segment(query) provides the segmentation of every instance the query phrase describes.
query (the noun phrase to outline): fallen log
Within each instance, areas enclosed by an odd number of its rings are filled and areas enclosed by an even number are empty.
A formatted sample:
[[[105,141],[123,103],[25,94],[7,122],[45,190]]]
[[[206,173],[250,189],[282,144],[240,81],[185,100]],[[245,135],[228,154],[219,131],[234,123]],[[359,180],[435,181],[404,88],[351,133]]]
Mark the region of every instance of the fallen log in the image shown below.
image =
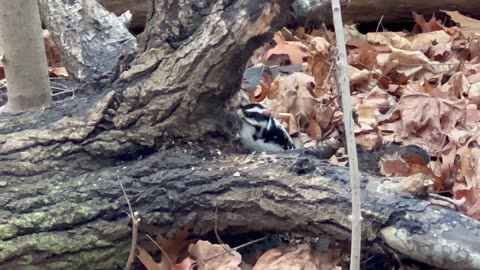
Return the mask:
[[[143,225],[153,225],[168,236],[182,226],[190,226],[194,235],[205,235],[213,230],[217,212],[218,231],[236,234],[258,232],[293,233],[306,236],[326,236],[341,242],[350,242],[350,195],[347,168],[333,166],[301,154],[263,155],[236,155],[194,150],[183,147],[176,150],[163,151],[137,161],[131,161],[66,178],[76,172],[54,172],[48,178],[28,177],[16,182],[1,183],[0,194],[2,206],[0,268],[31,269],[57,269],[61,266],[71,269],[113,268],[126,262],[129,246],[129,220],[124,211],[128,209],[119,183],[123,184],[134,210],[140,213]],[[396,254],[400,257],[409,257],[443,269],[479,269],[480,247],[476,237],[480,231],[480,223],[457,212],[420,199],[403,197],[394,193],[379,193],[373,190],[379,179],[363,176],[363,248],[369,254]],[[307,163],[313,171],[304,170]]]
[[[414,11],[417,13],[422,14],[427,18],[440,10],[447,10],[458,11],[463,14],[478,17],[480,16],[480,3],[476,1],[458,0],[423,1],[407,0],[392,1],[378,0],[350,0],[342,10],[342,16],[346,22],[359,23],[367,23],[378,22],[382,17],[382,22],[387,23],[408,23],[413,22],[411,12]],[[109,10],[119,15],[128,10],[133,13],[132,28],[143,28],[145,25],[146,17],[150,6],[151,0],[128,0],[124,1],[116,0],[101,0],[100,2]],[[314,8],[306,14],[300,14],[297,19],[301,21],[308,18],[309,20],[316,19],[322,20],[331,25],[332,22],[330,9],[323,9],[321,3],[327,1],[321,0],[295,0],[301,5],[303,1],[309,4],[307,6]]]

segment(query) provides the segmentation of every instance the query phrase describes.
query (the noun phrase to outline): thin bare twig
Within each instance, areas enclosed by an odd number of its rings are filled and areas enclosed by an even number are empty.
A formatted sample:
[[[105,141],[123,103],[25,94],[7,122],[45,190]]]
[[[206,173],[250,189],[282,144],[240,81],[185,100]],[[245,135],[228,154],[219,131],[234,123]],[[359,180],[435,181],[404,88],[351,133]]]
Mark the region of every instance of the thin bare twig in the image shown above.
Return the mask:
[[[454,206],[454,207],[457,211],[461,212],[461,207],[464,201],[461,201],[457,200],[434,193],[429,193],[428,196],[434,199],[443,201],[449,203]]]
[[[352,103],[350,89],[346,48],[341,9],[339,0],[331,0],[332,10],[335,32],[338,56],[337,60],[338,72],[338,78],[337,82],[342,93],[343,116],[348,154],[352,200],[352,206],[351,225],[352,231],[350,265],[350,270],[359,270],[361,257],[361,225],[362,221],[361,210],[361,199],[360,195],[361,189],[359,174],[357,152],[355,138],[353,130]]]
[[[121,188],[128,205],[129,211],[129,215],[132,220],[132,239],[130,251],[127,261],[127,262],[124,268],[126,270],[130,270],[134,260],[135,260],[136,251],[138,236],[138,229],[140,221],[138,214],[139,213],[133,212],[131,205],[124,188],[121,182],[120,184]]]
[[[375,33],[378,33],[380,26],[381,26],[381,24],[383,29],[383,24],[382,23],[384,16],[385,15],[382,15],[377,25],[377,27]]]
[[[216,239],[225,251],[229,252],[232,256],[231,250],[229,249],[227,249],[226,245],[222,239],[221,238],[218,232],[218,207],[216,207],[215,210],[215,218],[214,231],[216,238]]]

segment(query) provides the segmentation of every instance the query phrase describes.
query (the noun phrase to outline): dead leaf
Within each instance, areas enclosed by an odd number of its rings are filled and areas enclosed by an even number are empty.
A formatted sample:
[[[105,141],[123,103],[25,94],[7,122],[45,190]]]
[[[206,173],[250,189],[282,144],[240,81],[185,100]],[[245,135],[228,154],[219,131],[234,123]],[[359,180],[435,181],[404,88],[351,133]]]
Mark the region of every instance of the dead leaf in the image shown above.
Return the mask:
[[[373,33],[367,33],[366,38],[366,40],[372,43],[375,43],[399,49],[409,50],[412,49],[412,45],[410,41],[407,39],[401,36],[397,33],[391,32],[375,32]]]
[[[351,65],[357,68],[362,69],[372,70],[378,65],[377,62],[377,57],[376,59],[377,51],[373,50],[366,46],[364,46],[351,50],[348,56],[348,61],[349,65]]]
[[[286,41],[281,34],[278,32],[274,34],[274,39],[277,44],[274,48],[268,50],[264,57],[262,62],[268,61],[273,57],[280,55],[284,55],[288,56],[289,62],[287,65],[293,64],[291,65],[301,64],[305,62],[307,58],[308,49],[303,43],[295,41]]]
[[[451,76],[449,80],[446,84],[442,85],[442,90],[443,88],[445,92],[447,92],[450,97],[460,98],[462,94],[468,95],[469,91],[471,87],[466,76],[461,72],[457,72]]]
[[[313,249],[308,245],[301,245],[293,248],[281,249],[273,249],[268,251],[257,261],[252,270],[315,270],[319,269],[326,270],[341,270],[341,266],[337,266],[342,256],[342,252],[339,250],[329,250],[322,252],[317,251]]]
[[[436,78],[432,78],[428,80],[424,79],[422,79],[419,83],[419,88],[418,92],[421,93],[425,93],[432,97],[447,98],[449,95],[451,87],[448,85],[443,85],[441,88],[438,81]]]
[[[451,11],[441,10],[447,14],[457,23],[460,30],[463,34],[465,37],[469,37],[472,34],[476,33],[480,33],[479,28],[480,30],[480,21],[466,16],[462,14],[457,11]]]
[[[442,161],[441,165],[441,169],[442,175],[448,176],[452,175],[456,173],[457,169],[455,165],[455,160],[457,149],[457,148],[456,144],[451,144],[449,148],[443,150],[440,154],[440,156]]]
[[[141,247],[137,245],[137,248],[138,252],[137,257],[141,262],[146,269],[149,270],[170,270],[170,266],[168,264],[167,267],[164,266],[159,263],[155,262],[151,256],[150,256],[146,250]]]
[[[43,33],[42,31],[44,42],[46,55],[47,57],[48,67],[52,68],[56,68],[64,66],[63,65],[61,61],[60,53],[52,39],[50,34],[48,30],[43,30]]]
[[[49,76],[52,77],[68,77],[68,73],[65,67],[61,67],[51,68],[49,66]]]
[[[191,258],[188,257],[183,260],[183,261],[179,263],[175,266],[175,270],[191,270],[194,263],[196,263],[196,261],[191,259]]]
[[[371,130],[369,131],[363,131],[355,134],[356,143],[362,146],[362,150],[363,149],[370,151],[376,149],[382,142],[382,138],[381,138],[376,130]]]
[[[226,244],[223,248],[221,245],[213,244],[207,241],[199,240],[196,244],[191,244],[188,249],[189,250],[189,254],[197,260],[199,268],[199,270],[216,270],[220,269],[225,270],[241,270],[240,265],[242,261],[241,255],[236,251],[232,250]],[[224,249],[231,250],[228,252]]]
[[[480,104],[470,104],[468,105],[467,106],[467,110],[466,123],[469,124],[473,123],[474,124],[478,122],[480,122],[480,110],[478,110],[478,107]],[[480,93],[480,92],[476,92],[479,93]]]
[[[273,116],[275,117],[275,118],[282,121],[282,122],[286,123],[286,128],[291,136],[298,136],[300,132],[299,130],[300,130],[294,115],[293,115],[289,113],[280,113]]]
[[[441,30],[445,30],[440,20],[439,22],[433,15],[432,17],[428,22],[424,19],[423,15],[418,14],[412,11],[412,15],[416,23],[416,24],[413,31],[411,32],[418,33],[423,33]]]
[[[465,212],[465,214],[469,216],[478,220],[480,220],[480,194],[479,189],[468,189],[464,187],[456,187],[458,188],[454,188],[454,198],[458,200],[462,199],[466,201],[462,204],[462,208]]]
[[[475,189],[480,187],[480,166],[477,165],[480,163],[480,148],[478,144],[479,142],[479,135],[476,135],[464,146],[458,149],[457,154],[460,159],[460,166],[458,174],[458,177],[462,177],[466,184],[466,189]]]
[[[315,113],[314,111],[316,121],[319,123],[321,129],[325,131],[335,122],[333,122],[334,118],[333,117],[336,110],[335,106],[331,105],[327,105],[329,106],[316,106],[315,109]]]
[[[395,153],[391,155],[384,155],[379,162],[380,169],[380,173],[388,177],[397,176],[407,176],[411,175],[411,171],[409,165],[406,161],[402,159],[398,153]]]
[[[422,52],[418,51],[409,51],[392,48],[392,52],[384,63],[382,69],[385,75],[393,69],[405,74],[409,78],[423,70],[431,72],[436,73],[430,61]]]
[[[441,30],[437,31],[436,31],[424,33],[420,33],[407,38],[411,43],[411,45],[410,49],[413,50],[427,51],[430,47],[434,46],[434,44],[448,44],[452,45],[449,42],[453,40],[452,36],[448,35],[445,31]]]
[[[480,82],[478,82],[471,85],[467,92],[468,94],[467,96],[470,102],[471,103],[477,105],[477,107],[480,107]]]
[[[178,230],[172,238],[173,239],[168,239],[164,237],[154,228],[153,229],[157,235],[155,240],[162,249],[163,250],[162,255],[162,259],[160,263],[155,262],[151,256],[149,255],[147,251],[138,245],[137,246],[139,253],[137,256],[144,266],[149,270],[172,270],[172,263],[174,266],[176,262],[182,251],[185,250],[189,243],[187,239],[189,235],[189,230],[188,226]],[[164,256],[163,252],[165,252],[168,259]]]
[[[308,58],[307,56],[308,69],[313,76],[315,81],[315,87],[314,92],[317,97],[321,97],[325,92],[324,86],[329,75],[331,66],[330,63],[330,44],[323,38],[314,38],[311,43]]]
[[[170,239],[164,238],[161,234],[157,234],[156,241],[168,255],[172,262],[176,262],[177,258],[181,251],[187,247],[189,243],[188,243],[187,239],[189,235],[189,227],[183,227],[175,232],[174,236]]]
[[[308,126],[306,131],[309,137],[314,140],[320,140],[322,137],[322,130],[319,124],[313,117],[314,116],[309,116],[308,118],[307,116]]]
[[[373,72],[366,69],[360,70],[352,66],[349,66],[350,83],[350,87],[352,91],[353,93],[353,91],[361,93],[368,92],[377,86],[378,83],[373,77],[376,72]]]
[[[470,84],[474,84],[475,83],[480,82],[480,73],[477,73],[477,72],[467,76],[468,81]]]
[[[375,87],[358,102],[354,107],[357,112],[358,116],[358,120],[362,126],[361,126],[360,130],[370,130],[376,128],[378,123],[379,117],[382,111],[388,111],[392,107],[396,105],[395,99],[385,91],[379,88],[380,87]]]
[[[414,137],[420,137],[431,146],[436,149],[440,149],[445,139],[444,134],[448,134],[457,124],[465,122],[466,112],[466,104],[465,100],[450,100],[433,97],[423,94],[410,94],[402,96],[396,107],[395,111],[400,111],[401,115],[401,129],[398,134],[403,138]]]

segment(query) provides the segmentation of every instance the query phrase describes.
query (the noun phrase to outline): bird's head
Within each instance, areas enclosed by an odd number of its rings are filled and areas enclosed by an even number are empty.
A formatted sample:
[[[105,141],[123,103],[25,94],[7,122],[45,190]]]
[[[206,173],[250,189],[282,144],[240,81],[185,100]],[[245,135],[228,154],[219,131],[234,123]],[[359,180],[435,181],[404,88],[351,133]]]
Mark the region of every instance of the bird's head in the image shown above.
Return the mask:
[[[269,110],[264,106],[260,104],[250,104],[242,106],[241,107],[241,108],[237,110],[237,113],[242,120],[243,121],[248,124],[252,126],[265,127],[269,122],[271,118],[271,114]]]

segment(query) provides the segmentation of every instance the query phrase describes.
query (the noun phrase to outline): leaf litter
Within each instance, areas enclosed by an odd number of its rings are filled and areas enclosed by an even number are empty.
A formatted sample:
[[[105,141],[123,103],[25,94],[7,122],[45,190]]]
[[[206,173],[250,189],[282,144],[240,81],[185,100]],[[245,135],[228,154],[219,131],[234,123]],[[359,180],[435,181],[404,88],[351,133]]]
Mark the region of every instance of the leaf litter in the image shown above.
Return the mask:
[[[345,26],[351,89],[353,104],[358,120],[354,128],[357,143],[362,149],[374,151],[383,144],[398,143],[418,145],[427,151],[431,158],[430,164],[401,156],[385,156],[380,162],[380,173],[389,176],[417,177],[421,174],[435,182],[430,192],[445,194],[457,200],[464,200],[461,210],[471,217],[480,218],[480,34],[480,21],[454,11],[443,11],[429,18],[412,12],[412,19],[416,24],[410,32],[373,32],[365,34],[359,33],[354,26]],[[306,147],[330,138],[341,138],[343,133],[341,105],[335,83],[335,69],[332,60],[335,55],[332,33],[326,29],[310,31],[301,27],[293,32],[284,29],[275,34],[275,45],[255,61],[256,65],[249,68],[258,68],[274,70],[291,66],[302,68],[288,72],[277,72],[265,78],[255,87],[246,90],[252,102],[262,102],[271,108],[273,115],[280,119],[294,139]],[[329,161],[336,164],[345,164],[345,149],[341,148]],[[282,54],[282,62],[272,61]]]
[[[147,270],[186,270],[190,269],[207,270],[297,270],[314,270],[318,269],[327,270],[341,270],[339,265],[345,253],[339,249],[324,250],[320,251],[313,248],[308,244],[302,244],[291,246],[271,249],[260,256],[253,266],[245,262],[240,253],[226,245],[213,244],[208,241],[199,240],[191,244],[186,239],[174,237],[169,240],[162,237],[155,239],[158,245],[163,246],[162,250],[164,251],[161,262],[157,263],[145,249],[139,246],[137,256]],[[187,244],[188,245],[188,256],[178,261],[184,249]],[[179,234],[184,234],[181,230]]]

